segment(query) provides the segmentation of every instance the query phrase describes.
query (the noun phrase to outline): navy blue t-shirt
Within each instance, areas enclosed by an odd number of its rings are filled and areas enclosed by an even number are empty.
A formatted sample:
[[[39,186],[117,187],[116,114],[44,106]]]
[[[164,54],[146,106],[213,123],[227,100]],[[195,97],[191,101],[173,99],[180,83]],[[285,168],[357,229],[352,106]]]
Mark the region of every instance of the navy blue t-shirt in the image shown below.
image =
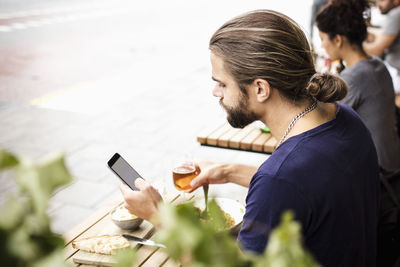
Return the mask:
[[[379,185],[379,171],[376,152],[371,136],[357,114],[347,106],[338,104],[335,118],[313,129],[287,139],[259,168],[251,181],[246,201],[246,211],[238,238],[244,249],[259,253],[264,252],[271,229],[278,225],[283,211],[292,210],[295,214],[295,219],[300,222],[305,246],[322,266],[375,266],[376,250],[376,237]]]

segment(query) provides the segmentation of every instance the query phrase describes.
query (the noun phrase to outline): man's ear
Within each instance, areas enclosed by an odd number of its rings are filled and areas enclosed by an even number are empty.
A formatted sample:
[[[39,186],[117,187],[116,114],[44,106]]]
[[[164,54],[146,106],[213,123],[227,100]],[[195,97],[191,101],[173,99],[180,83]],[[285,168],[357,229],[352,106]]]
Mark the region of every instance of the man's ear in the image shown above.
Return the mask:
[[[270,85],[267,80],[261,79],[257,79],[253,82],[252,86],[254,94],[256,97],[257,101],[261,103],[268,99],[270,97],[271,89]]]
[[[334,40],[332,40],[336,47],[340,48],[343,44],[343,36],[342,36],[338,34],[336,34],[333,39]]]

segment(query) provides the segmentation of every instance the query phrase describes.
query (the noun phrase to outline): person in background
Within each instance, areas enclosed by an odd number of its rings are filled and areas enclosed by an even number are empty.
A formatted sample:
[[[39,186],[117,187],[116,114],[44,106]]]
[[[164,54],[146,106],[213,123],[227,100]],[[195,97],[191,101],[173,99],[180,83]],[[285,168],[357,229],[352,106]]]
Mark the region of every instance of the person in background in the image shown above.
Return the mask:
[[[311,10],[310,28],[310,32],[311,40],[312,40],[314,32],[315,19],[317,14],[322,7],[327,4],[328,0],[313,0],[313,2]]]
[[[380,166],[388,171],[400,169],[400,139],[397,133],[393,84],[389,73],[385,65],[379,58],[369,56],[364,50],[362,45],[367,35],[367,28],[363,13],[368,7],[366,0],[333,0],[319,12],[316,18],[316,22],[322,42],[322,46],[332,60],[343,60],[345,64],[345,68],[340,74],[342,78],[346,81],[349,87],[348,94],[341,102],[350,106],[358,113],[369,130],[376,147]]]
[[[371,38],[369,38],[363,45],[366,52],[371,55],[379,56],[383,56],[387,67],[392,78],[395,92],[398,96],[400,93],[400,0],[377,0],[376,4],[382,14],[386,15],[382,28],[381,34],[376,35],[376,36],[370,33]]]
[[[379,171],[375,147],[367,129],[359,117],[350,107],[335,102],[346,96],[347,86],[343,80],[336,76],[316,73],[310,46],[304,33],[294,21],[281,13],[269,10],[256,10],[232,19],[219,28],[210,39],[209,47],[211,52],[212,78],[216,83],[213,92],[227,113],[227,120],[233,127],[242,128],[256,120],[261,120],[269,127],[273,136],[279,141],[276,149],[268,159],[259,167],[225,163],[200,163],[201,173],[190,183],[194,189],[207,184],[237,183],[249,188],[246,200],[246,209],[238,241],[244,250],[262,254],[267,246],[271,229],[278,225],[283,211],[292,210],[301,225],[305,245],[323,266],[371,266],[375,267],[379,177]],[[124,185],[120,187],[129,212],[148,220],[157,214],[157,206],[162,197],[142,179],[136,179],[139,191],[133,191]]]

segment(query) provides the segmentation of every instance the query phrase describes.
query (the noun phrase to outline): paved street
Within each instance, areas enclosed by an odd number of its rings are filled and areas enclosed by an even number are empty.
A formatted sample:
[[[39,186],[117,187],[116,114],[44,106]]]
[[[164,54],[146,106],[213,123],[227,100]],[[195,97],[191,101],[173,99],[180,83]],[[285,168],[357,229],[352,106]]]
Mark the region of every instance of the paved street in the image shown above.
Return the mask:
[[[58,233],[64,233],[100,207],[120,194],[118,189],[119,181],[106,166],[106,162],[115,152],[119,152],[149,181],[163,193],[176,190],[173,186],[170,170],[173,159],[185,153],[191,153],[195,158],[260,165],[269,155],[264,154],[200,146],[196,141],[196,135],[205,129],[215,127],[225,121],[225,114],[211,93],[213,85],[209,61],[208,41],[214,31],[228,19],[247,11],[259,8],[275,9],[290,16],[308,30],[311,1],[240,1],[157,1],[135,2],[118,0],[88,1],[43,0],[31,2],[26,0],[0,0],[0,148],[8,149],[20,156],[36,160],[50,153],[65,151],[68,166],[74,177],[73,183],[57,191],[53,198],[48,212],[52,219],[52,229]],[[246,193],[245,189],[235,185],[211,186],[210,193],[243,201]],[[0,205],[8,195],[16,190],[15,183],[5,174],[0,179]]]

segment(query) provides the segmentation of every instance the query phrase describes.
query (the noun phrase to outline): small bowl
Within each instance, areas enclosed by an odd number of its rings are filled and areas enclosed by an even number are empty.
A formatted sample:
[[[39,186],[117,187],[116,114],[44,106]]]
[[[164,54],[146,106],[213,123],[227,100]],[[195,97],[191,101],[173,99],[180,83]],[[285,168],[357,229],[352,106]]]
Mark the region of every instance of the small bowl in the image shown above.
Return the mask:
[[[124,207],[122,206],[118,206],[118,207],[111,211],[110,214],[111,220],[118,226],[122,229],[125,230],[133,230],[139,227],[140,225],[143,221],[143,219],[134,215],[130,214],[128,210]]]

